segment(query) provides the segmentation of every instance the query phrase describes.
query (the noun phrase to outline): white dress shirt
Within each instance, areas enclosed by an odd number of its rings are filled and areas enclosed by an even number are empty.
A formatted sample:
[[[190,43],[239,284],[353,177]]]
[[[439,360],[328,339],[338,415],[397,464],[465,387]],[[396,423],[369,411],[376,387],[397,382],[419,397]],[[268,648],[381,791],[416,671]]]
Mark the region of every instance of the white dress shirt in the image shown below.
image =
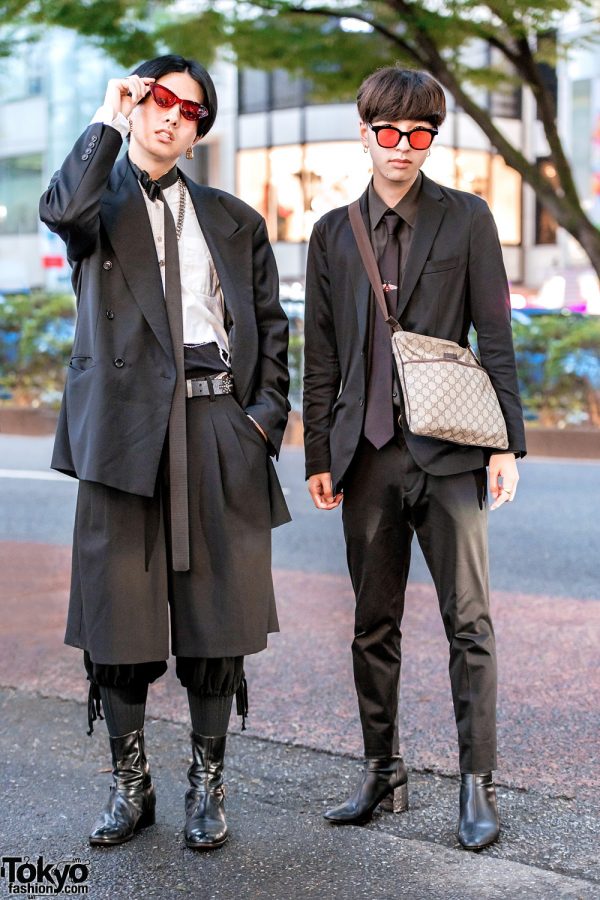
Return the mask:
[[[185,213],[182,231],[178,244],[181,285],[184,345],[197,346],[214,342],[218,345],[221,357],[226,365],[229,361],[229,345],[224,323],[224,300],[216,268],[197,218],[189,192],[185,189]],[[164,213],[162,200],[151,201],[144,189],[140,186],[150,220],[164,291],[165,281]],[[129,122],[121,112],[114,116],[111,108],[101,107],[94,116],[91,124],[100,123],[113,126],[125,138],[129,132]],[[179,216],[180,192],[178,182],[162,191],[177,224]]]

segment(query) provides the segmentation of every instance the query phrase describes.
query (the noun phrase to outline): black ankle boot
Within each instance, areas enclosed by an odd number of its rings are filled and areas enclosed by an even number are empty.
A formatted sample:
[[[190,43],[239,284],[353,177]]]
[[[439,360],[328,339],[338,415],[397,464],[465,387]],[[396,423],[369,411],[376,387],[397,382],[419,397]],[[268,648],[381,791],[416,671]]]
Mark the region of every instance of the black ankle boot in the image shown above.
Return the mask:
[[[208,850],[216,848],[224,844],[228,837],[224,806],[223,768],[226,740],[226,736],[214,737],[198,735],[191,732],[193,761],[188,771],[188,777],[191,787],[186,791],[185,802],[186,811],[185,842],[189,848],[197,850]]]
[[[110,739],[110,743],[113,763],[113,784],[110,789],[110,796],[102,814],[95,824],[89,838],[90,845],[107,846],[120,844],[130,840],[137,830],[155,823],[155,796],[144,748],[144,733],[142,729],[126,735]]]
[[[484,774],[461,774],[460,803],[460,817],[458,831],[458,838],[464,849],[475,850],[482,849],[497,840],[500,828],[495,789],[491,773]]]
[[[380,804],[384,809],[396,812],[405,812],[408,808],[407,769],[401,757],[393,757],[384,759],[367,759],[362,777],[355,794],[341,805],[325,812],[324,817],[327,821],[337,824],[363,824],[369,821],[375,808]]]

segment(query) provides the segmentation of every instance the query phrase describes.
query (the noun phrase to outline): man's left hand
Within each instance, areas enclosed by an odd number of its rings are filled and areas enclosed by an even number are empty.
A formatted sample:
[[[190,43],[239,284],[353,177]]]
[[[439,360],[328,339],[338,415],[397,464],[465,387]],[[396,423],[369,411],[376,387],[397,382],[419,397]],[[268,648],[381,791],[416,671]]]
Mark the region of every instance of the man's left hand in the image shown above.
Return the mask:
[[[506,502],[512,502],[515,498],[519,477],[517,463],[513,453],[498,453],[491,455],[489,462],[489,477],[490,493],[495,500],[489,509],[495,510]]]

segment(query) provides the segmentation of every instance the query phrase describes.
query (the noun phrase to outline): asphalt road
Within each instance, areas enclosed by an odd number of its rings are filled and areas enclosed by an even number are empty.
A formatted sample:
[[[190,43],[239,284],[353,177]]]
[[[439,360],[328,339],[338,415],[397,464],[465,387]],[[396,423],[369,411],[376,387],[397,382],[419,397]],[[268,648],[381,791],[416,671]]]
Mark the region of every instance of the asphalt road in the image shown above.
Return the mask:
[[[597,499],[600,495],[600,464],[527,459],[522,465],[518,500],[490,515],[493,611],[499,650],[499,767],[496,773],[503,830],[499,843],[477,855],[458,850],[455,834],[458,789],[455,732],[447,679],[447,647],[431,583],[420,554],[415,551],[404,623],[401,717],[402,750],[410,770],[410,811],[402,816],[379,816],[365,829],[330,829],[321,820],[322,809],[348,795],[355,782],[362,750],[349,655],[354,603],[346,570],[339,512],[314,511],[304,485],[302,451],[285,447],[278,467],[295,522],[274,531],[274,573],[281,632],[270,637],[268,651],[246,659],[251,708],[246,732],[232,716],[227,769],[228,811],[233,836],[225,849],[202,860],[181,845],[189,712],[173,667],[151,688],[147,713],[149,751],[159,796],[158,824],[121,849],[90,853],[85,835],[106,793],[108,755],[103,723],[98,723],[93,740],[86,738],[86,685],[79,652],[62,644],[69,581],[71,532],[77,483],[48,471],[52,439],[0,436],[0,722],[0,783],[3,789],[0,835],[1,853],[52,861],[77,858],[90,861],[90,898],[124,900],[144,896],[170,900],[184,895],[205,900],[322,900],[456,900],[600,898],[598,725],[600,608]]]
[[[527,458],[520,466],[521,478],[517,499],[490,514],[490,557],[492,586],[495,590],[600,601],[600,462],[575,462]],[[75,481],[52,473],[48,468],[53,439],[0,435],[0,540],[27,541],[70,545],[76,490]],[[284,446],[278,466],[294,522],[273,532],[273,563],[275,568],[342,575],[347,573],[340,511],[322,512],[315,510],[307,493],[304,478],[302,449]],[[413,583],[432,583],[415,540],[410,579]]]

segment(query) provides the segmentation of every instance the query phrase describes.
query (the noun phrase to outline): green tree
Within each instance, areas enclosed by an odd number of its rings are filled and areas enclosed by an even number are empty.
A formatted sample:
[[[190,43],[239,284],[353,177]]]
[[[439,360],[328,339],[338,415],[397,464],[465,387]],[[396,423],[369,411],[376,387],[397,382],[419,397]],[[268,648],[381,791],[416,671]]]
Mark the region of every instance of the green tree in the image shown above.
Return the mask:
[[[205,0],[170,6],[144,0],[89,0],[85,3],[51,0],[0,0],[0,20],[7,24],[60,25],[74,29],[96,41],[126,67],[154,53],[171,49],[209,61],[218,47],[228,47],[241,65],[269,69],[283,68],[310,81],[319,99],[352,97],[361,78],[379,66],[398,62],[430,71],[478,125],[507,164],[518,172],[561,226],[580,243],[600,277],[600,231],[583,210],[566,153],[558,131],[555,98],[547,76],[550,67],[571,48],[568,41],[556,42],[557,29],[566,15],[577,10],[587,24],[587,43],[598,39],[594,0],[537,0],[532,5],[524,0],[424,0],[376,0],[372,2],[301,0],[256,0],[236,3]],[[535,98],[556,173],[554,185],[493,120],[481,91],[511,91],[527,85]],[[491,51],[483,63],[476,47],[483,46]],[[367,30],[352,30],[346,25],[360,22]]]
[[[75,304],[73,295],[36,293],[26,295],[12,295],[0,301],[0,393],[8,393],[17,405],[27,405],[33,402],[37,405],[57,405],[63,387],[73,336],[75,320]]]

